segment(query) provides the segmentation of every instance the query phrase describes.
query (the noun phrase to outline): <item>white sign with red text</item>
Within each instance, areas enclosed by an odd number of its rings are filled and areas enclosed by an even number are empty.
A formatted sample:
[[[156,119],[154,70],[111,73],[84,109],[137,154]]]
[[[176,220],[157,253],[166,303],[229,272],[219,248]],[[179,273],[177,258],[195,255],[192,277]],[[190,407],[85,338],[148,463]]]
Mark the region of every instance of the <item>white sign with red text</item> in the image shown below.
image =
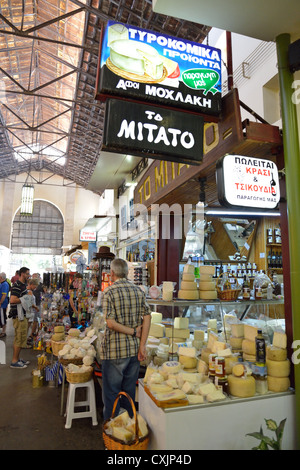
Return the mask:
[[[276,165],[273,161],[252,157],[236,155],[226,155],[218,162],[217,169],[218,190],[220,202],[230,206],[236,206],[253,207],[263,209],[274,209],[280,201],[280,194],[278,170]]]

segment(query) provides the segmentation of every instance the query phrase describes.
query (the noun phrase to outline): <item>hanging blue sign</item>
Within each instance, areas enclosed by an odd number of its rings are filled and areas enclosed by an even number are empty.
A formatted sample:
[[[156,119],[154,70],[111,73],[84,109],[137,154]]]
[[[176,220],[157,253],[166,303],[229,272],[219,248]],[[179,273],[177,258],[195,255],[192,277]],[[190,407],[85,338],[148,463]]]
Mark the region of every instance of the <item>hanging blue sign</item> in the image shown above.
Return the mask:
[[[109,21],[103,34],[101,48],[101,55],[98,68],[96,98],[102,100],[108,96],[125,97],[138,100],[154,102],[162,105],[191,110],[205,114],[218,116],[221,110],[221,50],[212,47],[159,33],[112,21]]]

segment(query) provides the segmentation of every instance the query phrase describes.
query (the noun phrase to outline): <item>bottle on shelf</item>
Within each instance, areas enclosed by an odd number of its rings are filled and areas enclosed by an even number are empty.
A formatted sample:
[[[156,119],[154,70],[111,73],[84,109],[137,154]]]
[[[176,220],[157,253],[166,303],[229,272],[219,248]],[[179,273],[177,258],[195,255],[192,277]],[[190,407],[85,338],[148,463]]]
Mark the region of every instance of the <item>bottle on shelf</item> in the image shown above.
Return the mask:
[[[222,282],[221,287],[222,285],[222,290],[231,290],[231,284],[228,277],[228,273],[226,271],[224,274],[223,272],[222,278]]]
[[[261,329],[257,329],[257,336],[255,337],[256,357],[256,365],[265,366],[266,362],[266,351],[265,340]]]
[[[244,275],[243,288],[243,299],[248,300],[246,299],[250,299],[250,282],[247,276],[248,275]]]

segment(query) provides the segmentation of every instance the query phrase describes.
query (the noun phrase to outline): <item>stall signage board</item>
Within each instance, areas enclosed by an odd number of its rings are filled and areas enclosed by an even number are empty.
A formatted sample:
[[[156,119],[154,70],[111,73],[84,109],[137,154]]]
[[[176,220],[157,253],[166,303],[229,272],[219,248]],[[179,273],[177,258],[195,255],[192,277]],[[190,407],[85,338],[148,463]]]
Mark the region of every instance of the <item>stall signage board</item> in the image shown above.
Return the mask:
[[[97,240],[97,235],[95,231],[91,231],[82,229],[81,231],[80,229],[80,235],[79,240],[82,241],[93,242]]]
[[[216,172],[219,202],[226,207],[247,207],[265,209],[275,209],[279,203],[280,197],[279,179],[277,165],[272,161],[253,157],[237,155],[226,155],[219,160],[216,165]]]
[[[115,96],[142,101],[147,101],[167,106],[175,106],[176,108],[187,109],[212,116],[218,116],[221,111],[221,51],[213,47],[152,31],[146,30],[133,26],[126,25],[113,21],[108,21],[102,37],[100,55],[97,74],[96,99],[104,100],[108,96]]]
[[[166,160],[196,165],[202,163],[203,151],[203,132],[204,120],[202,116],[138,103],[128,103],[124,100],[114,99],[107,99],[106,108],[102,149],[109,152],[122,153],[126,152],[140,156],[144,155],[154,159]]]

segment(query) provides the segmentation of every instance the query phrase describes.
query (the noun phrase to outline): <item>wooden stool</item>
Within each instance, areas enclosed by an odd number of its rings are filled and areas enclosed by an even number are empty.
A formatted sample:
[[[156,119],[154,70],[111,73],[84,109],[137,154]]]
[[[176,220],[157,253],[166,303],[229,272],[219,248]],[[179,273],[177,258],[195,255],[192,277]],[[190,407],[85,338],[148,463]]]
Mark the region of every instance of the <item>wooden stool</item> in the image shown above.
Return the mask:
[[[94,426],[98,425],[97,419],[96,402],[95,395],[94,382],[92,378],[90,381],[82,383],[69,383],[67,400],[66,411],[66,421],[65,428],[70,430],[72,423],[72,419],[91,417],[92,419],[92,423]],[[78,388],[86,388],[87,395],[86,397],[86,401],[76,402],[75,399],[75,393]],[[89,406],[89,411],[75,412],[75,408],[81,406]]]

